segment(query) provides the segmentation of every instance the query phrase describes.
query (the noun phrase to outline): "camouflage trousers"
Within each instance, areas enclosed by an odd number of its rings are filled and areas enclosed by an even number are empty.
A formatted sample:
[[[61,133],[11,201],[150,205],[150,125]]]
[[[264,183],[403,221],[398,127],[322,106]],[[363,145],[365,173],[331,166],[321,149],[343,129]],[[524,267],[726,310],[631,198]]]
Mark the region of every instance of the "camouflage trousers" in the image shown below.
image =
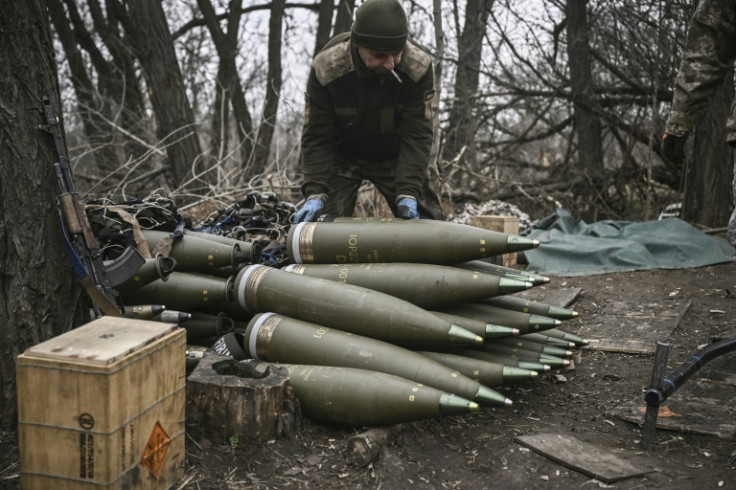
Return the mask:
[[[336,156],[336,163],[328,184],[330,189],[327,194],[327,202],[322,213],[340,216],[353,216],[359,188],[364,180],[372,182],[386,200],[395,217],[398,213],[396,201],[395,178],[396,159],[376,162],[352,159],[341,156]],[[418,210],[421,218],[441,220],[445,219],[437,194],[430,188],[428,177],[426,173],[422,176],[421,189],[422,195],[417,196]]]

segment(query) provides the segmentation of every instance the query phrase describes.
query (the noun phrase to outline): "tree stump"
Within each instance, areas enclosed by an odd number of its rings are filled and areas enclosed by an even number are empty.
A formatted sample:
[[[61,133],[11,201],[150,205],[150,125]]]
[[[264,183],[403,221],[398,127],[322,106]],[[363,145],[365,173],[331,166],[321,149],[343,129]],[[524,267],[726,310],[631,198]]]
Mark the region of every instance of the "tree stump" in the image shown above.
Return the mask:
[[[256,369],[253,363],[237,361],[229,357],[207,351],[189,376],[187,382],[187,414],[186,427],[188,435],[198,442],[209,442],[215,444],[225,444],[245,441],[264,442],[281,437],[291,437],[299,430],[301,423],[301,412],[298,402],[290,385],[287,370],[271,365],[265,369]]]

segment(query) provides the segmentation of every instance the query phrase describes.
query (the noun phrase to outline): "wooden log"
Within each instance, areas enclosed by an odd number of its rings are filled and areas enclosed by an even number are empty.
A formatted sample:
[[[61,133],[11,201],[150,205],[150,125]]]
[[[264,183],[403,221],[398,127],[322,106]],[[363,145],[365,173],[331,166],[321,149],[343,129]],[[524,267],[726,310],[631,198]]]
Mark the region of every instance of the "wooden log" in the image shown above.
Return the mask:
[[[364,467],[374,461],[379,454],[382,448],[389,444],[395,435],[403,429],[403,424],[399,424],[393,426],[372,428],[356,435],[350,438],[347,443],[346,457],[351,464],[360,467]]]
[[[298,402],[290,385],[287,370],[272,366],[266,369],[265,375],[255,372],[253,365],[207,351],[187,379],[187,418],[186,422],[187,434],[198,442],[208,442],[216,444],[230,444],[245,441],[264,442],[281,437],[292,437],[300,430],[302,417]]]

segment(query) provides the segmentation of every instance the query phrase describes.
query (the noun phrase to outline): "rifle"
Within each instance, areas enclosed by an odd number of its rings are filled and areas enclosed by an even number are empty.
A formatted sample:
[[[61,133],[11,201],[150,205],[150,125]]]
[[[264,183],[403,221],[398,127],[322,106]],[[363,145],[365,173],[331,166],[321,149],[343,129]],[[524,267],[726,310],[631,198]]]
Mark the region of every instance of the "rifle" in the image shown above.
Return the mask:
[[[96,317],[103,315],[122,316],[123,305],[117,292],[114,288],[134,275],[145,261],[135,248],[128,246],[116,260],[105,263],[97,240],[92,232],[84,207],[77,199],[78,194],[74,186],[72,173],[65,155],[65,148],[58,120],[48,98],[44,97],[42,101],[45,124],[39,125],[39,129],[49,134],[53,137],[57,159],[53,164],[60,189],[58,205],[65,247],[78,279],[92,301]]]

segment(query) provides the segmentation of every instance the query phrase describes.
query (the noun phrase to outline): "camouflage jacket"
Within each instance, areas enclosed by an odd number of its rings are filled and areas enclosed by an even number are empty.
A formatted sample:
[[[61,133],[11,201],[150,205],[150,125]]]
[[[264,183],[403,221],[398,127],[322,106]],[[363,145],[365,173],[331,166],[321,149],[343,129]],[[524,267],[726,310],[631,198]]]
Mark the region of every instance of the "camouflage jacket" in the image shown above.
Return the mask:
[[[717,91],[736,58],[736,0],[700,0],[690,24],[683,57],[675,84],[672,108],[667,122],[665,133],[681,136],[685,133],[691,131],[707,109],[709,100]],[[736,142],[736,100],[734,101],[726,127],[726,139],[730,142]]]
[[[433,136],[431,102],[434,95],[434,78],[430,56],[408,39],[401,61],[394,69],[403,81],[399,83],[391,74],[379,75],[368,70],[361,60],[347,33],[336,35],[315,58],[312,64],[307,86],[303,133],[301,138],[304,178],[302,190],[305,196],[327,192],[336,154],[358,161],[368,169],[371,162],[398,159],[396,171],[396,194],[420,196],[422,177],[426,175]]]

